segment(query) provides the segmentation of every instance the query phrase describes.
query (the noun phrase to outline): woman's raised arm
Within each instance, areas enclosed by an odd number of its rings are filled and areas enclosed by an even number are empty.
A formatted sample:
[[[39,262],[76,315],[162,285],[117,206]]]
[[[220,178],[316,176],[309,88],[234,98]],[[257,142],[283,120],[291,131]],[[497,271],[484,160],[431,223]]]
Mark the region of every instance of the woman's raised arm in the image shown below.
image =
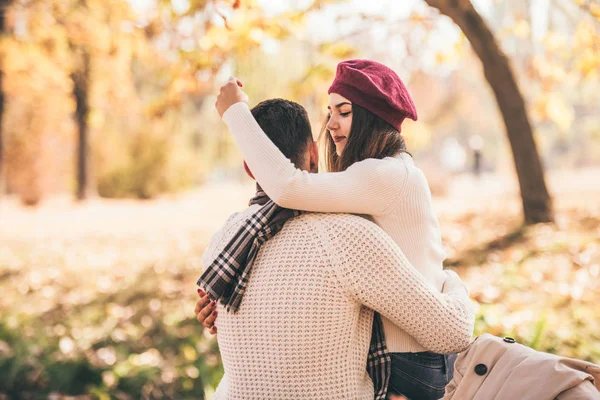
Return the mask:
[[[242,101],[232,106],[223,114],[223,118],[239,147],[247,164],[257,181],[273,201],[282,207],[317,212],[340,212],[379,215],[385,214],[398,199],[402,196],[408,174],[408,170],[403,163],[390,159],[368,159],[354,164],[344,172],[314,174],[298,169],[272,142],[260,127],[252,115],[247,104]]]

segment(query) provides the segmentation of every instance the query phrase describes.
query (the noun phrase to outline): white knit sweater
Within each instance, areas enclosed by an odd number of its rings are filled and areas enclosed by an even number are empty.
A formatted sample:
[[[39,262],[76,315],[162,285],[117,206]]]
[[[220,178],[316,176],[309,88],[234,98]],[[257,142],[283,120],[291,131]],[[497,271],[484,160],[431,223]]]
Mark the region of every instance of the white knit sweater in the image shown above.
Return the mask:
[[[416,167],[411,156],[404,154],[383,159],[368,159],[354,164],[344,172],[313,174],[297,169],[270,140],[253,118],[247,104],[242,102],[233,105],[224,113],[223,118],[239,146],[246,161],[254,176],[271,199],[283,207],[308,211],[369,214],[377,224],[387,232],[400,247],[412,265],[435,287],[440,291],[444,278],[442,273],[445,256],[438,221],[432,209],[431,194],[426,178],[420,169]],[[414,352],[432,350],[424,347],[406,331],[388,319],[383,318],[386,339],[389,350],[393,352]]]
[[[375,224],[361,217],[345,214],[322,214],[310,213],[288,221],[277,235],[262,246],[253,265],[246,291],[237,314],[227,313],[219,303],[218,338],[225,373],[213,400],[234,399],[260,400],[273,399],[373,399],[373,384],[365,371],[372,328],[373,309],[390,319],[426,347],[438,352],[456,352],[464,349],[470,343],[474,319],[466,289],[456,274],[448,276],[443,294],[434,289],[413,268],[389,236]],[[202,259],[204,267],[212,261],[238,229],[243,220],[259,207],[255,205],[229,219],[223,229],[214,236]]]

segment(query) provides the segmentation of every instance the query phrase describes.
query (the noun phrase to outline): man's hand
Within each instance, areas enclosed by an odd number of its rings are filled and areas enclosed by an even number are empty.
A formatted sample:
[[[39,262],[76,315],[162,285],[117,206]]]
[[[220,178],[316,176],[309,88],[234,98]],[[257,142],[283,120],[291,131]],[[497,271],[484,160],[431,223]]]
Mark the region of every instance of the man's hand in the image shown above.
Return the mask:
[[[196,319],[204,326],[209,329],[210,334],[215,335],[217,332],[217,328],[214,323],[218,314],[216,310],[216,302],[214,301],[211,302],[209,295],[205,293],[202,289],[197,289],[200,298],[196,304],[194,312],[196,315]]]
[[[244,102],[248,103],[248,96],[241,90],[242,84],[238,79],[234,77],[230,77],[226,84],[221,87],[215,106],[220,116],[222,117],[226,110],[233,105],[239,102]]]

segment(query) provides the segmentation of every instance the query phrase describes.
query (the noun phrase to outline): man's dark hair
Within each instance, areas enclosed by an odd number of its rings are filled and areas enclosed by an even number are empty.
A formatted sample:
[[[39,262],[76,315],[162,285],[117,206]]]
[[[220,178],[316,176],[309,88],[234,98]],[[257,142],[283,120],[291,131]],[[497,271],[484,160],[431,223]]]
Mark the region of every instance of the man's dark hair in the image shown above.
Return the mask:
[[[308,145],[312,140],[312,135],[311,128],[307,113],[303,106],[294,102],[278,98],[263,101],[254,107],[251,112],[259,125],[271,140],[282,152],[287,157],[298,167],[300,167]]]

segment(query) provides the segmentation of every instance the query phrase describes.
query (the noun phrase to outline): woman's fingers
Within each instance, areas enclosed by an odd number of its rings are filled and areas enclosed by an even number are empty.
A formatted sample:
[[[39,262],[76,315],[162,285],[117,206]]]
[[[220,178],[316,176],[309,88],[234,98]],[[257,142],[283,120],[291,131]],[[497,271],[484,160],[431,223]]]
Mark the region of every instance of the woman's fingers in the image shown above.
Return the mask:
[[[232,82],[236,84],[237,86],[242,87],[243,87],[243,85],[241,81],[237,78],[234,76],[230,76],[228,80],[228,82]]]
[[[217,329],[214,323],[218,314],[216,310],[216,301],[210,301],[210,296],[207,295],[202,289],[198,289],[197,291],[200,298],[197,302],[194,311],[196,315],[198,321],[204,326],[209,329],[209,333],[213,335],[217,334]]]
[[[218,314],[218,313],[215,308],[205,320],[203,324],[206,328],[210,328],[213,326],[215,321]]]
[[[205,326],[209,327],[213,324],[207,325],[204,321],[209,317],[216,307],[216,302],[212,301],[201,309],[197,314],[197,320]]]
[[[244,102],[248,103],[248,96],[240,88],[242,85],[238,79],[234,77],[230,77],[230,79],[221,87],[215,103],[215,106],[220,116],[222,117],[226,110],[231,106],[239,102]]]
[[[197,316],[201,310],[207,305],[210,303],[210,297],[207,295],[205,295],[199,299],[196,304],[194,312]]]

